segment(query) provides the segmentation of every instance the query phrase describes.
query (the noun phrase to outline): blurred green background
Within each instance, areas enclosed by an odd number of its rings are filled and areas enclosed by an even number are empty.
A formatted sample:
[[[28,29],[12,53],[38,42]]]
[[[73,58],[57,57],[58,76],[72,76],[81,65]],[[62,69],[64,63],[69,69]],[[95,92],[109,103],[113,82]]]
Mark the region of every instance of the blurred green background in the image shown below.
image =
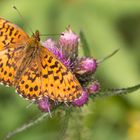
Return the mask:
[[[71,25],[72,29],[78,34],[81,29],[84,33],[89,45],[93,57],[98,58],[102,58],[116,49],[120,48],[120,51],[114,56],[102,64],[98,69],[96,76],[100,83],[102,88],[118,88],[131,86],[140,83],[140,0],[65,0],[0,0],[0,16],[18,25],[31,35],[31,32],[20,17],[11,6],[16,5],[33,30],[39,29],[42,34],[55,34],[64,31],[67,25]],[[88,104],[81,109],[77,109],[70,115],[65,116],[65,111],[56,112],[53,118],[49,118],[40,123],[13,137],[11,140],[64,140],[136,140],[140,140],[140,90],[132,94],[123,96],[101,98],[94,101],[90,100]],[[40,114],[40,111],[34,106],[27,109],[26,107],[29,103],[18,96],[13,89],[0,86],[0,140],[8,132],[22,125]],[[82,48],[80,48],[81,56],[82,54]],[[66,131],[65,136],[62,130]],[[42,39],[46,39],[43,36]]]

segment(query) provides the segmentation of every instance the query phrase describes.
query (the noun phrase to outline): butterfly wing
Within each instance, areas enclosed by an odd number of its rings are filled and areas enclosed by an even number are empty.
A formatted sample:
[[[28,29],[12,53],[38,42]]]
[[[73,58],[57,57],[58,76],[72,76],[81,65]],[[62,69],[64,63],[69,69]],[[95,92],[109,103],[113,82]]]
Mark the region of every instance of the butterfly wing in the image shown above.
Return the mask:
[[[14,48],[22,45],[26,43],[25,42],[29,39],[29,37],[21,28],[10,22],[2,18],[0,18],[0,51],[2,50],[11,47],[9,48],[13,47]]]
[[[22,75],[18,81],[16,88],[18,93],[23,97],[31,100],[36,99],[37,99],[41,98],[42,94],[41,96],[42,90],[42,86],[43,82],[42,84],[41,74],[38,66],[37,59],[35,58],[33,59],[32,60],[30,66],[26,67],[23,74]]]
[[[73,74],[57,59],[55,55],[54,55],[47,49],[43,47],[40,48],[40,53],[37,57],[33,59],[30,65],[30,67],[26,68],[24,73],[20,78],[17,88],[17,92],[25,98],[32,99],[39,99],[43,97],[44,96],[48,97],[53,100],[55,101],[64,102],[70,102],[82,95],[82,88],[81,86]]]
[[[0,51],[0,83],[11,86],[13,86],[14,82],[14,79],[16,71],[19,66],[21,62],[20,59],[22,55],[23,57],[22,47],[17,49],[12,48],[6,49],[2,51]]]
[[[20,63],[20,60],[24,54],[24,51],[23,51],[27,41],[29,38],[27,34],[20,28],[12,23],[2,18],[0,18],[0,83],[1,83],[12,86],[13,84],[13,79],[17,69]]]
[[[41,57],[41,66],[42,76],[44,84],[45,89],[44,94],[46,96],[50,97],[52,100],[62,102],[70,102],[80,97],[82,93],[82,88],[80,84],[76,78],[72,73],[72,72],[65,67],[63,63],[58,60],[48,49],[44,48],[42,48]]]

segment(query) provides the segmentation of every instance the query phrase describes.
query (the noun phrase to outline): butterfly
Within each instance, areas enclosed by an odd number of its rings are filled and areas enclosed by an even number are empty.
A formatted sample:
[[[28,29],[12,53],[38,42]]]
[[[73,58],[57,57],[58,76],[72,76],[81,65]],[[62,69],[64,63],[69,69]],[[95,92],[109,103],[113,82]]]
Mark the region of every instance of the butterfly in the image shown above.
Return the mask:
[[[31,37],[26,33],[19,27],[12,23],[0,17],[0,83],[8,86],[15,87],[18,94],[26,99],[33,100],[38,100],[44,98],[42,97],[47,97],[53,101],[62,102],[71,102],[81,96],[82,92],[82,88],[79,82],[71,71],[48,49],[43,46],[40,41],[39,31],[36,31]]]

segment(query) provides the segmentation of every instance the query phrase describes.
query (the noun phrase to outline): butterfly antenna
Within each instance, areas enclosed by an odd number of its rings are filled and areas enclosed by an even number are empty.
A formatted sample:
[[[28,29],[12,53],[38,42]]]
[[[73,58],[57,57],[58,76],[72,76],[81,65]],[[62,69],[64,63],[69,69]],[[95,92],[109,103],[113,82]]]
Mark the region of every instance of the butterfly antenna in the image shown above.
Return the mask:
[[[54,36],[61,35],[61,33],[57,33],[59,34],[40,34],[40,36]]]
[[[26,25],[29,25],[27,26],[32,33],[33,35],[33,30],[32,29],[27,22],[20,12],[17,8],[18,7],[14,6],[13,7],[17,12]]]

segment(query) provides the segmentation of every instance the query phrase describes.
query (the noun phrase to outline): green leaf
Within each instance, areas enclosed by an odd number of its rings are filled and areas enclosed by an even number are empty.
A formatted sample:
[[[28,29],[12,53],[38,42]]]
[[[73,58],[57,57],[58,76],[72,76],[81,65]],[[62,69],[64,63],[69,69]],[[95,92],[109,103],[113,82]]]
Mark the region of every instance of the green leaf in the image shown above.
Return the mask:
[[[85,36],[83,32],[84,31],[80,31],[79,36],[80,34],[80,39],[83,49],[84,56],[86,56],[90,57],[91,55],[91,53],[89,52],[91,52],[89,48],[90,48],[87,41]]]
[[[110,58],[116,54],[119,50],[120,49],[116,49],[116,50],[112,52],[112,53],[108,55],[103,58],[100,59],[96,62],[99,64]]]

